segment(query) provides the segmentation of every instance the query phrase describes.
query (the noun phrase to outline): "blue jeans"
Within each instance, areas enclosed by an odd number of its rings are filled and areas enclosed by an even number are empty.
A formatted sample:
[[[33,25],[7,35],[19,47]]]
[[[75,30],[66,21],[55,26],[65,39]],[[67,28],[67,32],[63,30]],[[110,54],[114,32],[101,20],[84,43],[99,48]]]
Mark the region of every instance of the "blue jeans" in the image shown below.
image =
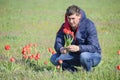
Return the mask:
[[[100,63],[101,59],[101,55],[98,53],[83,52],[83,53],[78,54],[74,53],[76,54],[72,53],[62,54],[56,54],[52,55],[50,60],[53,65],[59,65],[58,61],[61,60],[63,60],[62,68],[65,69],[71,70],[72,71],[76,71],[77,69],[73,66],[81,66],[87,71],[91,71],[92,67],[94,67],[98,65]]]

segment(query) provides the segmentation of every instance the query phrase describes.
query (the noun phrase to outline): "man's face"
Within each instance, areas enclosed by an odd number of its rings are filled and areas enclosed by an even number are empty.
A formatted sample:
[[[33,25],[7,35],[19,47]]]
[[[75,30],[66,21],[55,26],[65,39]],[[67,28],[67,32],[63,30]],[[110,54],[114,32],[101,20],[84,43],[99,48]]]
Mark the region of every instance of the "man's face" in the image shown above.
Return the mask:
[[[74,15],[67,16],[68,23],[69,23],[71,27],[75,29],[76,28],[77,28],[81,17],[81,13],[80,15],[72,14]]]

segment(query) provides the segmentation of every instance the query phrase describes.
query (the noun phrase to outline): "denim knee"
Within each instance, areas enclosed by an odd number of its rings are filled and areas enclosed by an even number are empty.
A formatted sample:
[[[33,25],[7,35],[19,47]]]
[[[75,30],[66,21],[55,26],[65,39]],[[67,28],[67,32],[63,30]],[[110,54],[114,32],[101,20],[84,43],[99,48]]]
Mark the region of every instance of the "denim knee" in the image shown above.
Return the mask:
[[[99,64],[99,63],[101,59],[101,55],[98,53],[92,53],[88,52],[84,52],[80,54],[80,62],[83,67],[84,68],[88,71],[90,71],[92,67],[93,67]]]
[[[87,54],[91,54],[88,52],[84,52],[80,54],[80,61],[84,61],[89,59],[91,57]]]
[[[87,71],[91,71],[92,65],[92,59],[90,57],[92,56],[88,55],[91,53],[87,52],[84,52],[80,54],[80,62],[82,67],[83,65],[83,68]]]
[[[82,52],[80,56],[80,60],[83,64],[84,63],[90,62],[92,64],[92,68],[93,67],[99,64],[101,60],[101,55],[99,53],[95,53],[83,52],[83,54]]]
[[[59,56],[59,54],[53,54],[50,59],[50,60],[53,65],[57,65],[58,63],[57,64],[56,60]]]

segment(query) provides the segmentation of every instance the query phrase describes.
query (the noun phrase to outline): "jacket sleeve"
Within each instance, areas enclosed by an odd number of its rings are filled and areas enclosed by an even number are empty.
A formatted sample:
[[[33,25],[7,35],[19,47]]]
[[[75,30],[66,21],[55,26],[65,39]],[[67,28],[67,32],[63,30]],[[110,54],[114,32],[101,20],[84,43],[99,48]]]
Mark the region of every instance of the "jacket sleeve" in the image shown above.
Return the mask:
[[[54,47],[57,53],[60,53],[60,48],[64,46],[64,34],[62,30],[62,26],[59,31],[57,33],[55,42]]]
[[[80,52],[97,52],[99,48],[99,44],[98,40],[97,33],[95,26],[93,22],[89,22],[87,25],[87,44],[81,45],[79,45],[80,49]]]

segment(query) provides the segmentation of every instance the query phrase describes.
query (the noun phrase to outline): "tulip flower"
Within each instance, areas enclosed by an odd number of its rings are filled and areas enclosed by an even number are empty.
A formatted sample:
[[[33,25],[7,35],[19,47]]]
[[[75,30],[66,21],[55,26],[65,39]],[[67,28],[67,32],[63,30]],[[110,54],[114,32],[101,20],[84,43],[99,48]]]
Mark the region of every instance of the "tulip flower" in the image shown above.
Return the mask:
[[[48,48],[48,50],[51,54],[53,51],[53,49],[52,48]]]
[[[60,65],[57,65],[56,68],[59,69],[60,69]]]
[[[116,54],[120,55],[120,50],[116,52],[118,53]]]
[[[120,70],[120,65],[119,65],[115,67],[118,69],[116,70]]]
[[[34,58],[33,57],[32,55],[27,57],[30,59]]]
[[[73,32],[70,30],[66,28],[64,28],[63,30],[63,34],[64,33],[67,35],[72,35],[70,36],[74,37],[74,32]]]
[[[34,59],[37,60],[40,58],[40,53],[37,53]]]
[[[36,57],[33,59],[37,60],[40,58]]]
[[[63,60],[60,60],[58,61],[60,65],[61,64],[63,63]]]
[[[5,50],[10,50],[11,46],[10,48],[10,45],[6,45],[5,48]]]
[[[74,31],[73,33],[70,29],[64,28],[63,31],[64,35],[65,33],[64,37],[65,43],[64,47],[66,47],[70,45],[71,45],[72,42],[74,38]]]
[[[22,51],[22,54],[25,55],[26,53],[26,51]]]
[[[28,48],[27,53],[30,54],[30,49],[29,50]]]
[[[28,46],[31,47],[32,45],[32,43],[29,43]]]
[[[23,55],[24,60],[25,59],[28,59],[28,56],[27,55]]]
[[[40,58],[40,53],[38,53],[37,52],[36,57]]]
[[[52,55],[56,53],[52,48],[48,48],[48,50],[51,54],[52,52]]]
[[[35,56],[34,54],[31,55],[33,59]]]
[[[52,51],[52,55],[56,53],[55,51]]]
[[[45,61],[44,64],[47,65],[48,63],[49,62]]]
[[[65,34],[70,34],[70,30],[69,30],[66,28],[64,28],[63,31]]]
[[[10,62],[15,62],[15,58],[13,57],[11,57],[10,60]]]
[[[37,44],[33,44],[34,47],[37,47]]]
[[[34,59],[37,61],[37,66],[38,64],[38,60],[40,57],[40,53],[37,53]]]

